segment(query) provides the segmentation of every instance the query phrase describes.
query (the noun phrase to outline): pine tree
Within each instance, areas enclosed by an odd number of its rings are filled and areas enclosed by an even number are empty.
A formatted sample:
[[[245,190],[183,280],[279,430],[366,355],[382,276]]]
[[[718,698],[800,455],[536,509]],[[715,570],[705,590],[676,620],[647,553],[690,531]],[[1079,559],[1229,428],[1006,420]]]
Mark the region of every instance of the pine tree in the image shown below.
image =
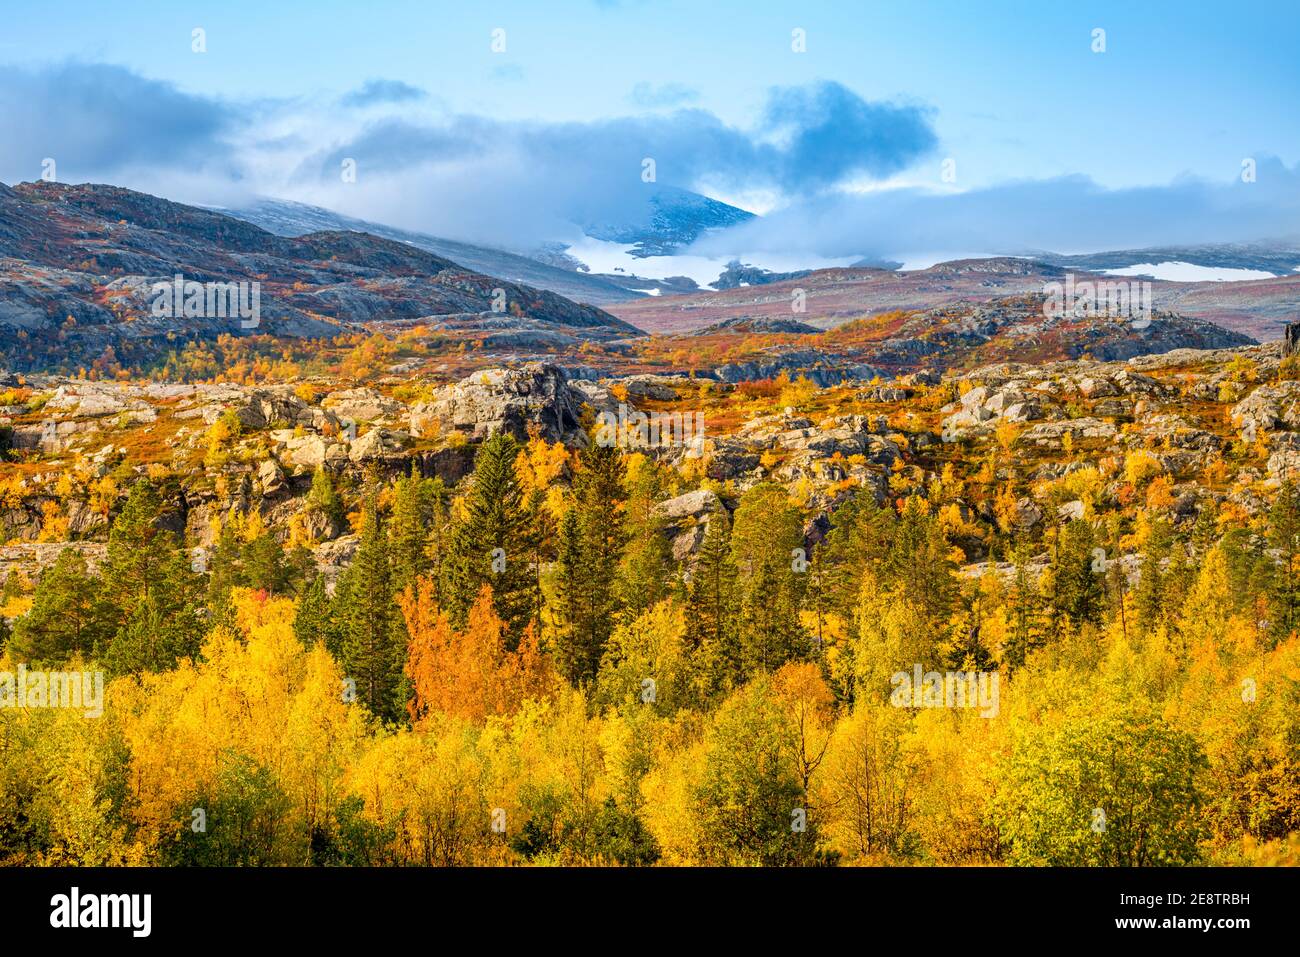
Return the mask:
[[[12,600],[23,596],[23,588],[21,579],[18,571],[12,570],[5,576],[3,586],[0,586],[0,607],[5,606]]]
[[[808,652],[807,641],[798,620],[798,605],[792,576],[788,562],[778,564],[768,555],[760,560],[746,577],[739,626],[739,639],[742,671],[745,676],[761,671],[770,673],[790,661],[804,657]]]
[[[1009,633],[1003,651],[1003,657],[1011,672],[1021,668],[1032,651],[1041,646],[1043,642],[1041,615],[1041,599],[1037,578],[1028,566],[1029,550],[1023,544],[1014,552],[1015,572],[1011,585]]]
[[[305,647],[310,648],[318,642],[326,641],[327,635],[331,628],[331,598],[326,588],[326,583],[323,575],[316,575],[305,589],[300,597],[293,625],[295,634]]]
[[[297,576],[297,569],[287,560],[283,547],[270,531],[263,531],[244,544],[242,551],[243,576],[247,587],[277,595],[290,593]]]
[[[672,556],[665,530],[667,521],[655,507],[662,494],[662,483],[655,464],[642,456],[634,456],[635,468],[629,469],[626,482],[628,494],[625,525],[627,542],[617,581],[618,600],[627,618],[636,618],[668,594],[671,571]]]
[[[1153,519],[1140,552],[1139,577],[1134,592],[1135,624],[1140,633],[1153,632],[1160,624],[1170,624],[1172,603],[1167,592],[1167,582],[1170,572],[1163,566],[1172,560],[1173,536],[1168,523],[1162,519]]]
[[[1283,639],[1300,627],[1300,523],[1300,487],[1288,479],[1281,487],[1269,514],[1268,542],[1278,553],[1278,558],[1269,589],[1270,621],[1274,635]]]
[[[508,624],[508,647],[514,649],[537,605],[535,570],[529,567],[532,531],[515,468],[520,446],[510,434],[501,431],[484,442],[477,453],[472,484],[463,501],[463,515],[451,532],[443,577],[442,603],[456,627],[463,627],[474,602],[485,583],[492,588],[496,610]]]
[[[345,506],[329,473],[322,464],[315,470],[306,502],[307,506],[318,512],[335,530],[345,522]]]
[[[62,662],[74,654],[90,657],[113,633],[111,610],[105,607],[100,580],[90,572],[84,556],[77,549],[65,548],[56,561],[41,577],[34,594],[32,608],[15,625],[11,646],[17,660]]]
[[[949,555],[949,545],[939,521],[928,513],[920,497],[910,497],[904,505],[882,565],[881,584],[887,588],[894,589],[918,610],[927,624],[937,632],[947,622],[957,598],[953,563]]]
[[[406,658],[405,630],[394,596],[387,535],[372,497],[364,506],[358,548],[348,575],[349,582],[340,616],[342,621],[341,664],[347,677],[355,681],[358,698],[377,716],[386,720],[399,720],[404,712],[403,668]]]
[[[125,619],[135,607],[162,587],[178,548],[174,534],[157,527],[162,508],[157,493],[149,482],[140,482],[133,486],[121,511],[116,518],[110,531],[106,558],[103,571],[105,579],[113,584],[112,591]]]
[[[581,466],[574,483],[575,500],[561,524],[558,565],[559,577],[557,611],[559,631],[556,641],[557,656],[562,674],[575,686],[595,679],[604,650],[619,616],[620,604],[616,588],[616,576],[626,543],[624,523],[625,493],[623,486],[624,468],[620,452],[615,447],[593,444],[582,451]]]
[[[127,620],[108,644],[102,659],[107,670],[115,675],[143,672],[164,672],[174,669],[182,659],[197,657],[200,647],[201,633],[182,617],[178,617],[156,590],[134,605]]]
[[[1094,552],[1096,541],[1091,525],[1082,519],[1073,519],[1064,525],[1060,531],[1053,566],[1054,595],[1052,604],[1058,633],[1077,632],[1082,625],[1100,623],[1104,600],[1103,575]]]
[[[892,513],[879,507],[870,491],[861,491],[831,514],[831,528],[815,553],[810,583],[818,586],[809,593],[812,609],[833,612],[846,620],[851,618],[859,596],[861,571],[864,566],[879,567],[888,553],[896,522]]]
[[[224,619],[232,589],[243,586],[241,562],[242,547],[236,521],[224,521],[216,536],[207,563],[208,580],[207,584],[208,604],[219,619]]]
[[[740,681],[741,661],[737,625],[737,575],[731,547],[729,518],[726,508],[722,506],[711,516],[693,568],[688,574],[685,634],[683,644],[697,706]]]
[[[118,627],[103,656],[107,667],[115,673],[164,670],[173,667],[182,658],[197,656],[204,630],[199,614],[201,584],[175,534],[159,527],[161,504],[154,487],[146,481],[134,485],[110,532],[106,557],[100,577],[112,586],[104,591],[112,603]]]
[[[805,656],[809,648],[798,618],[800,594],[806,581],[807,567],[802,548],[803,536],[801,515],[791,504],[784,489],[771,483],[762,483],[747,491],[737,507],[731,542],[733,555],[741,583],[739,642],[742,672],[747,675],[759,670],[771,672],[790,660]]]
[[[445,521],[445,490],[441,479],[424,479],[413,462],[410,472],[395,483],[390,525],[390,539],[395,588],[400,591],[413,584],[418,577],[426,576],[436,583],[441,562],[442,538]]]

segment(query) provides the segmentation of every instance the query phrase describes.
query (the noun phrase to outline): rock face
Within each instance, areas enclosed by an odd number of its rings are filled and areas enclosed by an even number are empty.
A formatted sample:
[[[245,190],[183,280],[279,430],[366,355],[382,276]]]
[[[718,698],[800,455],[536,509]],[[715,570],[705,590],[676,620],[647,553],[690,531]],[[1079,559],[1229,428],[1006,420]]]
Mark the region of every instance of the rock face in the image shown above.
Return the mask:
[[[656,514],[664,519],[667,526],[666,530],[671,538],[671,549],[675,561],[686,562],[694,555],[703,542],[711,516],[725,508],[720,498],[710,489],[700,489],[659,503],[655,508]]]
[[[12,572],[26,575],[36,580],[43,571],[53,565],[64,550],[69,548],[80,553],[92,570],[98,567],[107,554],[107,545],[102,542],[78,542],[40,543],[28,542],[0,545],[0,582],[5,581]]]
[[[413,419],[417,414],[424,420],[437,419],[444,430],[452,427],[477,441],[504,429],[520,440],[526,438],[528,423],[536,423],[546,440],[585,443],[586,439],[580,424],[581,393],[571,389],[562,370],[550,364],[530,363],[516,369],[494,368],[477,372],[439,391],[432,400],[412,410]]]
[[[1246,430],[1300,429],[1300,381],[1286,381],[1275,385],[1260,386],[1232,408],[1231,418]]]
[[[677,521],[688,517],[697,519],[722,507],[721,501],[713,491],[704,488],[661,502],[655,506],[655,512],[670,521]]]
[[[328,409],[341,420],[357,423],[365,423],[393,420],[402,409],[401,404],[369,388],[355,388],[333,392],[322,402],[322,406]]]
[[[1079,446],[1085,443],[1103,444],[1113,439],[1116,433],[1115,425],[1100,419],[1086,417],[1059,422],[1041,423],[1032,427],[1018,437],[1017,444],[1023,446],[1032,446],[1053,450],[1064,448],[1065,436],[1069,435],[1072,442]]]

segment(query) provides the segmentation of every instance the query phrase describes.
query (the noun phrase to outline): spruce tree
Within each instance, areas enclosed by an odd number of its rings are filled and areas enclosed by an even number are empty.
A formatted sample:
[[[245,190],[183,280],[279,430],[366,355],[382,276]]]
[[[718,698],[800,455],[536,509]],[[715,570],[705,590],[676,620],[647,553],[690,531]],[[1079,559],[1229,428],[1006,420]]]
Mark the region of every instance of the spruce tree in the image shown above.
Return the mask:
[[[737,625],[737,576],[731,548],[729,515],[723,506],[711,515],[693,569],[688,573],[684,649],[698,705],[738,683],[741,667]]]
[[[771,483],[762,483],[745,492],[737,508],[731,542],[733,555],[741,583],[739,641],[742,671],[746,677],[756,671],[773,671],[789,660],[806,656],[809,649],[798,617],[801,592],[806,583],[808,566],[803,551],[802,517],[792,505],[784,488]]]
[[[441,562],[445,519],[445,490],[440,479],[427,479],[420,474],[416,465],[412,463],[410,472],[395,483],[390,525],[390,539],[395,590],[400,591],[413,584],[421,576],[429,577],[436,583]]]
[[[65,548],[51,567],[42,574],[35,591],[31,610],[15,623],[11,647],[17,660],[61,662],[76,654],[90,657],[114,632],[110,609],[105,606],[99,579],[91,573],[83,555],[74,548]]]
[[[508,625],[507,646],[513,651],[537,606],[537,579],[528,559],[532,552],[532,531],[515,468],[520,446],[510,434],[501,431],[484,442],[477,453],[472,482],[463,502],[463,515],[451,532],[443,574],[442,600],[456,628],[463,628],[475,599],[485,583],[492,588],[496,612]]]
[[[574,503],[561,522],[558,565],[559,582],[557,655],[562,673],[576,686],[595,679],[603,653],[621,610],[615,582],[627,539],[624,525],[625,491],[623,486],[624,468],[620,451],[612,446],[592,444],[581,453],[581,467],[574,481]]]
[[[348,584],[340,616],[342,621],[341,664],[346,676],[356,682],[357,697],[377,716],[386,720],[399,720],[405,710],[401,695],[402,671],[406,656],[405,627],[394,597],[387,535],[372,496],[364,505],[358,548],[348,573]]]

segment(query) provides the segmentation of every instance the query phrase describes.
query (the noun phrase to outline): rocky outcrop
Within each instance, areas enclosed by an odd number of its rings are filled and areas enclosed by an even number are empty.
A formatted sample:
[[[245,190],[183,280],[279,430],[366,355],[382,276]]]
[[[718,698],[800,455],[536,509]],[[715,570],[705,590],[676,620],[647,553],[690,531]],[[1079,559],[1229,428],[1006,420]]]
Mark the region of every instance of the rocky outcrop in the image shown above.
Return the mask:
[[[335,415],[340,421],[357,423],[394,422],[404,409],[402,404],[368,388],[355,388],[333,392],[322,401],[321,405]]]
[[[1292,431],[1300,430],[1300,381],[1286,381],[1275,385],[1264,385],[1257,388],[1232,408],[1231,419],[1246,432],[1271,431],[1281,429]]]
[[[674,559],[679,562],[688,562],[694,555],[704,540],[710,517],[726,507],[721,500],[711,489],[700,489],[659,503],[654,510],[656,515],[665,521],[666,531],[671,540],[671,549]]]
[[[429,401],[412,410],[412,415],[439,420],[443,429],[457,429],[475,441],[504,430],[522,440],[526,437],[529,424],[537,424],[542,436],[551,441],[586,443],[580,424],[582,394],[570,388],[563,372],[553,365],[533,363],[516,368],[492,368],[476,372],[454,384],[443,388]]]

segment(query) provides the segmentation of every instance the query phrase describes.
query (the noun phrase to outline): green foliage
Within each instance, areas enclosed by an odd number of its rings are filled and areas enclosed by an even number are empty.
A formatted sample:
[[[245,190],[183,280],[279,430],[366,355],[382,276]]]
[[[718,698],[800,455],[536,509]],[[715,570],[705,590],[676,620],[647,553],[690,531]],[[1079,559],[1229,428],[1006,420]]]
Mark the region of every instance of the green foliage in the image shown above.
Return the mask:
[[[1099,547],[1091,525],[1084,520],[1076,519],[1067,523],[1061,530],[1052,566],[1052,574],[1055,587],[1052,602],[1057,631],[1076,631],[1087,624],[1096,624],[1100,621],[1104,598],[1103,579],[1094,550]]]
[[[35,591],[31,610],[16,623],[10,648],[16,659],[28,662],[60,663],[76,655],[88,657],[103,649],[105,642],[113,633],[100,580],[91,573],[81,551],[66,547],[51,567],[42,575]]]
[[[533,863],[779,865],[866,863],[1148,865],[1283,859],[1300,823],[1297,589],[1300,496],[1290,484],[1248,525],[1207,514],[1192,527],[1174,514],[1095,512],[1040,536],[1022,530],[1006,566],[966,578],[954,566],[949,498],[913,496],[882,507],[865,487],[841,503],[803,571],[804,517],[782,487],[762,482],[709,515],[695,556],[675,563],[668,544],[690,521],[666,522],[656,504],[681,489],[663,465],[597,445],[579,456],[540,444],[531,465],[507,434],[482,444],[472,477],[453,492],[413,471],[363,497],[355,553],[331,593],[306,548],[286,549],[237,492],[204,571],[194,571],[180,535],[182,499],[133,473],[98,571],[70,548],[29,588],[11,574],[2,595],[15,617],[0,674],[19,660],[106,671],[113,678],[103,721],[62,709],[0,708],[0,864],[356,865]],[[893,706],[890,676],[913,668],[996,671],[1002,687],[999,713]],[[429,707],[408,725],[414,674],[464,676],[466,715]],[[308,503],[343,530],[343,502],[329,473],[317,471]],[[485,584],[510,631],[465,627],[467,608]],[[1136,548],[1142,575],[1130,589],[1118,563],[1099,575],[1092,551]],[[397,594],[415,584],[423,597],[424,645],[411,641]],[[193,807],[206,810],[206,830],[191,829]]]
[[[731,550],[729,517],[724,507],[711,515],[694,567],[688,574],[684,650],[685,663],[688,674],[689,701],[699,708],[738,681],[741,673],[741,651],[736,619],[738,596],[737,573]]]
[[[302,835],[288,826],[290,801],[277,784],[274,774],[243,753],[231,752],[221,755],[220,768],[214,787],[194,793],[188,802],[191,810],[161,851],[162,863],[168,866],[283,866],[299,863],[303,854],[301,846]]]
[[[573,684],[584,684],[594,679],[621,609],[616,579],[626,541],[623,513],[625,504],[624,471],[621,455],[615,447],[593,444],[583,451],[581,468],[574,481],[574,503],[561,522],[557,567],[558,599],[556,611],[559,627],[555,643],[560,670]]]
[[[412,464],[412,471],[395,482],[390,524],[390,540],[395,589],[400,591],[412,585],[421,575],[438,582],[444,548],[443,535],[446,519],[446,490],[441,480],[423,478]]]
[[[537,577],[527,560],[531,551],[533,530],[523,500],[523,493],[514,467],[520,446],[510,434],[501,431],[484,442],[477,452],[473,481],[462,503],[465,516],[452,527],[444,567],[443,602],[457,628],[463,628],[470,608],[485,584],[491,586],[497,613],[508,624],[510,649],[518,642],[537,605]]]
[[[103,662],[113,674],[166,670],[198,653],[204,629],[200,614],[200,580],[175,534],[162,526],[163,508],[156,491],[148,481],[135,484],[111,529],[101,578],[114,586],[104,592],[113,607],[114,632],[102,654]]]
[[[314,473],[306,503],[308,507],[316,510],[330,522],[336,524],[341,524],[345,517],[345,508],[331,474],[321,465]]]
[[[755,486],[744,495],[737,507],[731,541],[733,559],[739,574],[740,588],[738,636],[741,678],[759,671],[774,671],[787,661],[802,657],[808,653],[808,642],[799,624],[798,613],[800,598],[807,573],[806,556],[803,550],[802,516],[791,504],[784,488],[766,482]]]
[[[339,608],[336,615],[341,624],[339,660],[346,677],[355,682],[357,697],[379,718],[396,721],[404,717],[406,696],[403,681],[403,668],[406,658],[406,632],[395,600],[387,534],[371,498],[365,504],[357,552],[346,574],[346,585],[335,595]]]
[[[1006,767],[995,813],[1014,864],[1066,866],[1132,866],[1185,865],[1197,862],[1202,831],[1195,814],[1202,800],[1196,781],[1197,773],[1205,764],[1205,756],[1192,736],[1171,727],[1159,717],[1126,711],[1115,711],[1103,715],[1085,714],[1056,727],[1042,729],[1024,738]]]
[[[769,679],[762,675],[731,698],[719,709],[707,747],[705,774],[694,795],[695,811],[701,822],[703,860],[712,864],[768,866],[811,863],[815,859],[816,827],[790,755],[793,732],[789,716],[773,693]]]

